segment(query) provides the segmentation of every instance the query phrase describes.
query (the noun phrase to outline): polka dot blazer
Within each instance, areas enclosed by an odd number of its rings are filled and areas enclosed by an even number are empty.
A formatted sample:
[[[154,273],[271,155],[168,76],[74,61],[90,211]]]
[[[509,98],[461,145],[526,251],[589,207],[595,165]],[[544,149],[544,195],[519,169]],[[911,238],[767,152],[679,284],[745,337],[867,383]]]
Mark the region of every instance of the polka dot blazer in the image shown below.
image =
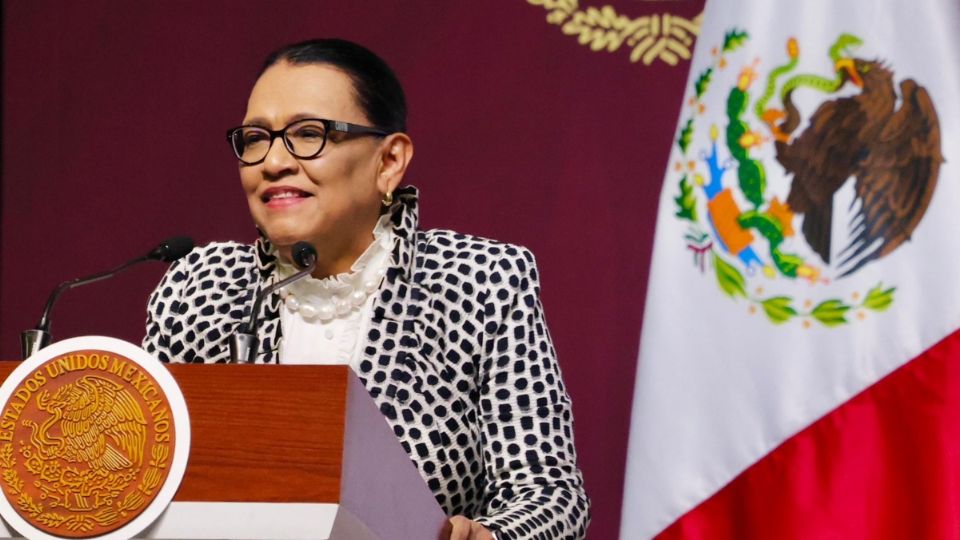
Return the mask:
[[[377,293],[358,375],[447,515],[466,514],[498,532],[498,538],[583,539],[589,519],[589,501],[584,490],[573,441],[571,403],[564,386],[539,299],[539,279],[533,255],[524,248],[443,230],[417,231],[417,190],[409,186],[398,191],[391,213],[397,240],[387,274]],[[250,315],[255,290],[276,279],[272,247],[262,237],[254,246],[219,242],[197,249],[172,265],[150,298],[144,348],[166,362],[228,362],[230,334]],[[276,362],[281,335],[279,294],[261,304],[258,362]]]

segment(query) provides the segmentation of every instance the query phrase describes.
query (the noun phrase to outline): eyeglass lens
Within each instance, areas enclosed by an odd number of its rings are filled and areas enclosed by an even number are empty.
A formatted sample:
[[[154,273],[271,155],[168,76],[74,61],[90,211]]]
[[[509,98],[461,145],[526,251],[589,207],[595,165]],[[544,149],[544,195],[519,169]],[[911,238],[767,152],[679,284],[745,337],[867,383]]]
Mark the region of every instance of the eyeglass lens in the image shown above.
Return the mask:
[[[287,149],[296,157],[304,159],[314,157],[319,154],[323,147],[326,139],[326,129],[323,123],[316,120],[303,120],[289,125],[284,129],[283,138]],[[271,136],[268,130],[257,127],[242,127],[233,132],[232,141],[235,152],[239,159],[246,163],[255,163],[264,159],[270,150],[271,144]]]

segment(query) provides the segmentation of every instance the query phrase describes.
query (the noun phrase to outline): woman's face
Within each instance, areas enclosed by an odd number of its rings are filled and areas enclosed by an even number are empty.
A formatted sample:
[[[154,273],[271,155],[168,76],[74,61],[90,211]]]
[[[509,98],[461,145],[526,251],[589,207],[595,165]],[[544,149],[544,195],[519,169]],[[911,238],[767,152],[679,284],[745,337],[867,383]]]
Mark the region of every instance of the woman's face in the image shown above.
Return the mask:
[[[317,249],[321,261],[332,264],[339,259],[354,261],[370,243],[382,196],[377,182],[382,163],[378,149],[383,139],[370,136],[343,138],[341,133],[331,132],[320,155],[312,159],[298,159],[290,154],[280,138],[274,141],[264,161],[256,165],[240,165],[241,180],[254,221],[287,260],[292,244],[302,240],[310,241]],[[252,90],[243,124],[278,130],[301,118],[321,118],[365,125],[371,125],[356,101],[354,88],[348,76],[334,67],[320,64],[294,65],[282,61],[264,71]]]

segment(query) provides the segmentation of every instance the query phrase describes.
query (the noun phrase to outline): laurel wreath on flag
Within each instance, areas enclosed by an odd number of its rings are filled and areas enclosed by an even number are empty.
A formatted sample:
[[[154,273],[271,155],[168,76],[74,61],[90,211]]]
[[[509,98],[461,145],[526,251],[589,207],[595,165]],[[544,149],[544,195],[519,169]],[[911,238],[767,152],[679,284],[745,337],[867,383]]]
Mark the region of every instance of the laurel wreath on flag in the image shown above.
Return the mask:
[[[695,78],[693,85],[693,95],[688,102],[694,111],[682,124],[676,142],[682,158],[674,167],[681,174],[677,186],[680,192],[672,199],[676,207],[675,216],[690,223],[684,238],[697,266],[705,273],[708,260],[713,269],[720,289],[729,297],[747,299],[751,313],[761,310],[774,324],[782,324],[794,319],[801,319],[807,328],[813,320],[829,328],[846,324],[851,311],[856,312],[858,318],[864,319],[864,310],[879,312],[885,310],[893,303],[896,287],[887,287],[880,283],[863,293],[853,293],[851,303],[839,298],[829,298],[815,303],[809,299],[798,305],[794,297],[787,295],[765,296],[763,287],[756,287],[752,293],[748,289],[747,279],[736,265],[725,260],[699,216],[697,191],[690,180],[696,170],[697,162],[689,153],[696,124],[696,115],[704,113],[707,106],[703,101],[715,73],[726,67],[726,55],[740,48],[750,38],[744,30],[732,29],[725,33],[722,45],[713,49],[714,61]],[[760,165],[742,149],[730,148],[741,176],[741,195],[759,208],[763,202],[763,173],[758,174],[751,182],[751,171],[759,171]],[[766,211],[745,211],[736,217],[740,224],[752,227],[773,245],[778,245],[783,239],[782,224],[776,219],[778,210],[772,205]],[[791,271],[794,278],[805,269],[802,258],[773,249],[777,269]],[[743,122],[738,116],[743,107],[731,107],[728,99],[728,126]],[[735,94],[736,88],[730,97],[745,100],[745,96]],[[718,139],[719,133],[711,132],[711,138]]]
[[[656,59],[675,67],[681,60],[689,60],[692,55],[692,45],[700,31],[702,13],[691,19],[667,13],[649,15],[633,18],[620,14],[611,6],[580,8],[577,0],[528,0],[529,4],[541,6],[548,11],[547,23],[560,26],[564,34],[577,37],[579,43],[595,51],[605,50],[613,53],[625,44],[631,48],[630,61],[634,63],[640,61],[645,65],[651,65]]]

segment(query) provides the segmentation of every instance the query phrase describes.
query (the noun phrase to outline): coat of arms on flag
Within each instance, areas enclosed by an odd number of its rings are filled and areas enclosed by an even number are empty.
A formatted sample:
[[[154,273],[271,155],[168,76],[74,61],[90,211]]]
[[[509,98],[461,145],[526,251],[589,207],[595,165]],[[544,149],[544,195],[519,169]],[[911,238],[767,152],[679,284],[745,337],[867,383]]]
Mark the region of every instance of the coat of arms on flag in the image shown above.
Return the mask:
[[[960,464],[960,371],[952,368],[960,358],[960,177],[960,4],[946,0],[912,3],[889,0],[762,2],[754,0],[707,0],[661,194],[636,377],[621,528],[621,538],[848,538],[957,537],[960,513],[954,501]]]
[[[773,323],[783,323],[797,317],[829,326],[845,324],[850,310],[863,317],[867,311],[885,311],[893,301],[895,286],[878,283],[847,298],[828,297],[797,303],[795,288],[776,287],[775,278],[827,285],[834,279],[849,276],[870,262],[892,252],[914,234],[934,194],[941,162],[939,120],[927,90],[911,78],[900,81],[898,101],[894,69],[879,60],[860,58],[853,51],[863,40],[846,32],[821,49],[825,73],[797,73],[801,46],[795,37],[786,38],[784,57],[764,74],[759,67],[766,59],[756,57],[742,64],[731,88],[711,84],[717,71],[734,69],[743,56],[736,54],[749,39],[749,33],[733,27],[711,51],[714,62],[696,76],[688,114],[676,141],[681,154],[675,165],[677,217],[690,222],[684,238],[696,264],[705,272],[708,258],[721,289],[729,296],[747,298],[752,313],[760,309]],[[705,102],[711,92],[724,94],[721,111],[708,108]],[[820,102],[806,112],[796,104],[801,95]],[[700,147],[693,141],[697,129],[708,131],[709,139]],[[837,224],[836,236],[845,237],[843,246],[833,241]],[[845,205],[835,209],[835,199],[844,199]]]

